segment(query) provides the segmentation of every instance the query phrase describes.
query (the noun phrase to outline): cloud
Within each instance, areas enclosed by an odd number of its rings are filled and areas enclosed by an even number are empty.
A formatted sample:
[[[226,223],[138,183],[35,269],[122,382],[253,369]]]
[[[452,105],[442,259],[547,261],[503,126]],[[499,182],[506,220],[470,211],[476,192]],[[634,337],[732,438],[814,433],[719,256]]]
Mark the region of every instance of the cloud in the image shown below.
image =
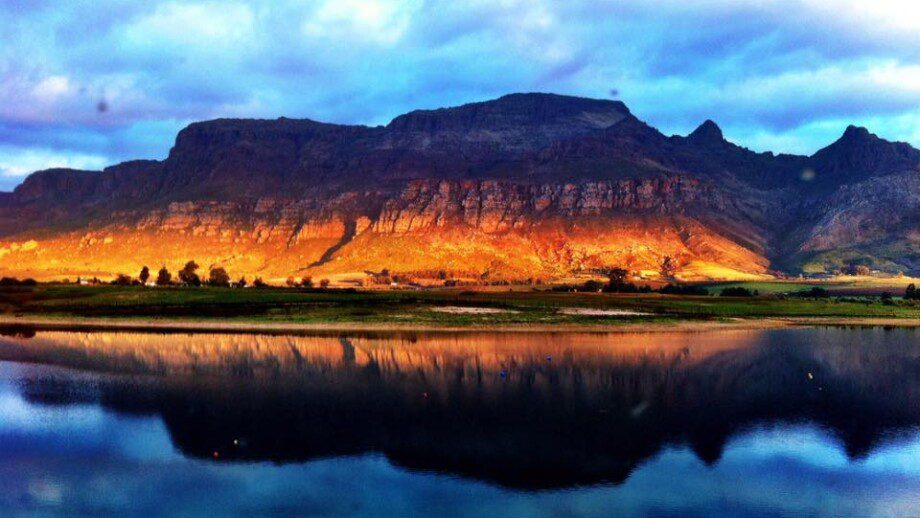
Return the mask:
[[[280,1],[267,4],[250,0],[129,2],[102,0],[94,3],[0,2],[0,30],[4,35],[0,66],[0,142],[48,154],[102,157],[110,163],[134,157],[164,157],[180,124],[214,117],[305,117],[333,122],[380,124],[405,111],[484,100],[515,91],[544,91],[607,98],[613,86],[635,114],[668,132],[687,132],[707,117],[717,120],[730,136],[755,149],[772,144],[775,151],[811,152],[828,143],[829,131],[844,121],[869,121],[876,133],[920,146],[914,119],[920,100],[920,3],[890,0],[781,0],[772,2],[615,0],[556,2],[545,0],[370,0]],[[30,167],[24,159],[14,171]],[[97,110],[101,99],[108,109]]]
[[[31,147],[23,148],[13,146],[1,145],[0,150],[0,189],[9,190],[20,182],[24,176],[34,171],[51,168],[100,169],[106,165],[107,159],[102,156],[71,153],[62,153],[51,150]]]

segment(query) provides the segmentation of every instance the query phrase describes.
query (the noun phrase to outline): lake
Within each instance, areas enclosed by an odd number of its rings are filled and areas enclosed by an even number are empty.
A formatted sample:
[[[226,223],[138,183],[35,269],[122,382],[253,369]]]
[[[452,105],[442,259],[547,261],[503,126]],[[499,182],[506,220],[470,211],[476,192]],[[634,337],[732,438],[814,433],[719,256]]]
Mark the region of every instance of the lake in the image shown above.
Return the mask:
[[[0,334],[0,514],[103,515],[513,516],[920,516],[920,329],[817,327],[676,333],[429,333],[280,335],[38,331],[8,326]]]

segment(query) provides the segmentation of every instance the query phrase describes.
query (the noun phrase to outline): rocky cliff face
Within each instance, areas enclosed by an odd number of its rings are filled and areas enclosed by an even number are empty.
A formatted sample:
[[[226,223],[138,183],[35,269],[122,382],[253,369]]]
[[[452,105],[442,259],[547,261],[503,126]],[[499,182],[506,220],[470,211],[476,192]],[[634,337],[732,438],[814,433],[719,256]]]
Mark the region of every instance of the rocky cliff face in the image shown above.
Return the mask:
[[[305,120],[220,120],[193,124],[181,132],[167,160],[127,162],[99,172],[56,170],[34,173],[15,192],[0,199],[0,267],[3,272],[44,278],[133,272],[143,264],[176,268],[187,260],[228,267],[232,274],[282,279],[288,276],[318,276],[383,270],[410,272],[446,270],[494,278],[563,277],[575,272],[618,264],[653,277],[663,256],[678,258],[683,278],[733,278],[765,274],[773,263],[793,269],[832,249],[881,242],[909,248],[916,238],[916,192],[920,153],[905,144],[887,143],[864,130],[848,129],[842,139],[812,157],[754,153],[725,141],[718,127],[709,120],[687,137],[667,137],[633,117],[622,103],[540,94],[515,94],[491,102],[406,114],[385,127],[341,126]],[[890,263],[908,270],[915,264],[909,254]],[[872,216],[879,206],[888,207],[886,218]]]

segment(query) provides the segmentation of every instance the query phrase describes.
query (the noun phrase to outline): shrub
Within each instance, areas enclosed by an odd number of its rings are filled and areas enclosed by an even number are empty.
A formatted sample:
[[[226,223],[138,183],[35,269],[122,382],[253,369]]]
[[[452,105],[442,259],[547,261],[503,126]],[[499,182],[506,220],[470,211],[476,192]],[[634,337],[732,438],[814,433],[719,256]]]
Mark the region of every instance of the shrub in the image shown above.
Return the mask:
[[[148,280],[150,277],[150,273],[149,269],[146,265],[144,266],[143,266],[139,274],[138,280],[139,279],[141,283],[142,284],[146,284]]]
[[[258,288],[267,288],[268,284],[264,282],[262,278],[260,277],[256,277],[253,281],[253,287]]]
[[[826,289],[818,287],[813,287],[809,289],[797,292],[793,295],[800,297],[809,298],[826,298],[830,297],[830,293]]]
[[[730,287],[730,288],[721,289],[720,296],[725,297],[753,297],[756,293],[756,291],[752,291],[746,288],[742,287]]]
[[[592,292],[597,292],[602,290],[605,288],[604,284],[598,281],[594,280],[589,280],[584,283],[581,287],[581,291]]]
[[[130,286],[132,283],[132,278],[125,274],[118,274],[115,279],[111,283],[112,285],[123,286]]]
[[[920,300],[920,291],[914,286],[916,285],[912,283],[907,286],[905,291],[904,298],[906,300]]]

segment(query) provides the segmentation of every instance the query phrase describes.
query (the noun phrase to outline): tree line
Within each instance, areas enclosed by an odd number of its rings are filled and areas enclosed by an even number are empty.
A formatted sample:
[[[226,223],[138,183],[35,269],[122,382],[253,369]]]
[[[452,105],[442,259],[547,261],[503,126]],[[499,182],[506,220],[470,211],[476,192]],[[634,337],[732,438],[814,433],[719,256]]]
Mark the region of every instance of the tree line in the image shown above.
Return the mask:
[[[118,274],[111,284],[123,286],[134,285],[147,285],[151,283],[157,286],[192,286],[196,287],[204,285],[218,287],[246,287],[250,284],[244,276],[233,282],[225,267],[213,266],[209,269],[207,276],[203,278],[198,274],[200,267],[195,261],[191,259],[174,276],[164,265],[159,269],[154,279],[148,266],[143,266],[136,279],[124,274]],[[250,283],[254,287],[260,288],[269,286],[261,277],[257,277]]]
[[[135,279],[126,274],[118,274],[110,284],[120,286],[142,285],[171,286],[187,286],[198,287],[202,286],[243,288],[250,286],[257,288],[265,288],[270,286],[261,277],[257,277],[250,283],[244,275],[234,282],[225,268],[218,266],[211,266],[206,277],[199,276],[200,266],[193,260],[186,263],[175,275],[167,269],[165,265],[161,267],[154,277],[148,266],[144,265]],[[288,277],[285,284],[289,287],[314,288],[314,283],[312,277],[306,276],[298,281],[293,277]],[[330,284],[329,279],[321,279],[318,283],[318,287],[322,289],[328,288]]]

